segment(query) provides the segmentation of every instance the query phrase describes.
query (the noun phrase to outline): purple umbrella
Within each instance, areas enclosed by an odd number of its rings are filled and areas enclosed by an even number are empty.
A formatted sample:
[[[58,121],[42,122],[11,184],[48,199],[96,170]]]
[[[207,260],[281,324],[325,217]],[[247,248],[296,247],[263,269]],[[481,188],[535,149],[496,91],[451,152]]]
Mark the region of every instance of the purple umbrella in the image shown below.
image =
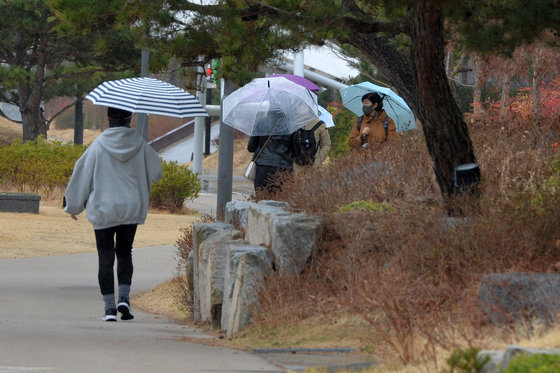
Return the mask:
[[[274,74],[267,77],[268,78],[283,77],[289,80],[306,88],[311,91],[316,92],[317,92],[321,89],[318,86],[309,80],[301,76],[296,75],[292,74]]]

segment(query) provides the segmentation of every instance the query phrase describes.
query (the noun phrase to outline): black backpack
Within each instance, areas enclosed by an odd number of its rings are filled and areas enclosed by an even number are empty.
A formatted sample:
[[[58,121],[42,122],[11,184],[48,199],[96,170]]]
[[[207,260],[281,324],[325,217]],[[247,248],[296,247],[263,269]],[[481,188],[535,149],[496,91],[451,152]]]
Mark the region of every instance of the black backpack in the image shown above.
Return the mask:
[[[302,128],[294,132],[292,136],[293,148],[293,152],[294,162],[299,165],[306,165],[313,164],[315,155],[318,149],[319,144],[316,141],[314,132],[320,125],[324,123],[323,121],[319,121],[318,123],[314,125],[312,129],[306,130]]]

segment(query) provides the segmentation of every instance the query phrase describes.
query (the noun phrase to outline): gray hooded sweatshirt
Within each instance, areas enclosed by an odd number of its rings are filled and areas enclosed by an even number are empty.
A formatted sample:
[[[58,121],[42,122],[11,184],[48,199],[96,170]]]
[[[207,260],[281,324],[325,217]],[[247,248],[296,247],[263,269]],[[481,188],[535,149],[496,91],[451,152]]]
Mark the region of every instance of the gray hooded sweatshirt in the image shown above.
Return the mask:
[[[128,127],[112,127],[107,129],[94,141],[77,161],[65,194],[66,205],[64,209],[68,213],[77,215],[86,209],[87,218],[95,229],[102,229],[114,226],[130,224],[144,224],[147,214],[149,196],[152,183],[162,178],[162,165],[157,153],[138,135],[136,130]]]

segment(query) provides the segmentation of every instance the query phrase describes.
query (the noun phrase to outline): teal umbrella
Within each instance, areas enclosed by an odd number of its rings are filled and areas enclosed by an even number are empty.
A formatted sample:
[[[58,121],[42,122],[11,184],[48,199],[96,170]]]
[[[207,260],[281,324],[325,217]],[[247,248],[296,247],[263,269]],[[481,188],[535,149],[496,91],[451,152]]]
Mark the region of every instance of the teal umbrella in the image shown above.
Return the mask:
[[[415,119],[413,113],[403,99],[389,88],[376,85],[370,82],[364,82],[353,85],[340,89],[340,93],[344,107],[350,110],[355,114],[359,116],[363,115],[361,97],[368,93],[374,92],[379,94],[383,100],[383,108],[387,114],[395,123],[398,132],[409,130],[415,128]]]

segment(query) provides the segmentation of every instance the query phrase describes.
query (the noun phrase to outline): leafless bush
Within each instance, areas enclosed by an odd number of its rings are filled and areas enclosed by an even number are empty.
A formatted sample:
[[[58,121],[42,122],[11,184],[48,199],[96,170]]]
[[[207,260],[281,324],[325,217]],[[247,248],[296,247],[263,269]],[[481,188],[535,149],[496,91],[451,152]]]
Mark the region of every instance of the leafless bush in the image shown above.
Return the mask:
[[[560,124],[554,122],[538,127],[528,127],[517,123],[503,126],[480,120],[469,125],[482,173],[481,197],[459,196],[455,201],[465,213],[466,218],[451,218],[445,215],[442,201],[422,135],[417,131],[402,136],[399,142],[366,154],[353,154],[330,163],[324,170],[308,172],[283,181],[282,189],[275,194],[258,196],[288,201],[293,207],[326,218],[328,230],[319,252],[301,275],[289,277],[272,276],[268,278],[262,300],[263,309],[258,322],[270,326],[301,320],[321,312],[328,314],[351,313],[360,314],[369,321],[372,328],[403,362],[434,358],[435,347],[450,348],[460,343],[474,343],[488,323],[477,304],[477,287],[483,275],[494,272],[550,270],[560,259],[558,224],[560,220],[559,189],[547,187],[548,167],[555,154],[554,143],[559,142]],[[359,200],[388,205],[393,211],[361,211],[339,212],[340,207]]]
[[[176,275],[173,282],[174,288],[174,293],[173,295],[175,303],[184,313],[189,314],[193,306],[193,284],[189,282],[189,278],[187,274],[188,266],[188,259],[190,254],[193,249],[193,225],[181,229],[181,235],[174,246],[178,249],[174,255],[176,263]],[[209,222],[214,220],[210,215],[203,215],[199,221],[200,222]]]

